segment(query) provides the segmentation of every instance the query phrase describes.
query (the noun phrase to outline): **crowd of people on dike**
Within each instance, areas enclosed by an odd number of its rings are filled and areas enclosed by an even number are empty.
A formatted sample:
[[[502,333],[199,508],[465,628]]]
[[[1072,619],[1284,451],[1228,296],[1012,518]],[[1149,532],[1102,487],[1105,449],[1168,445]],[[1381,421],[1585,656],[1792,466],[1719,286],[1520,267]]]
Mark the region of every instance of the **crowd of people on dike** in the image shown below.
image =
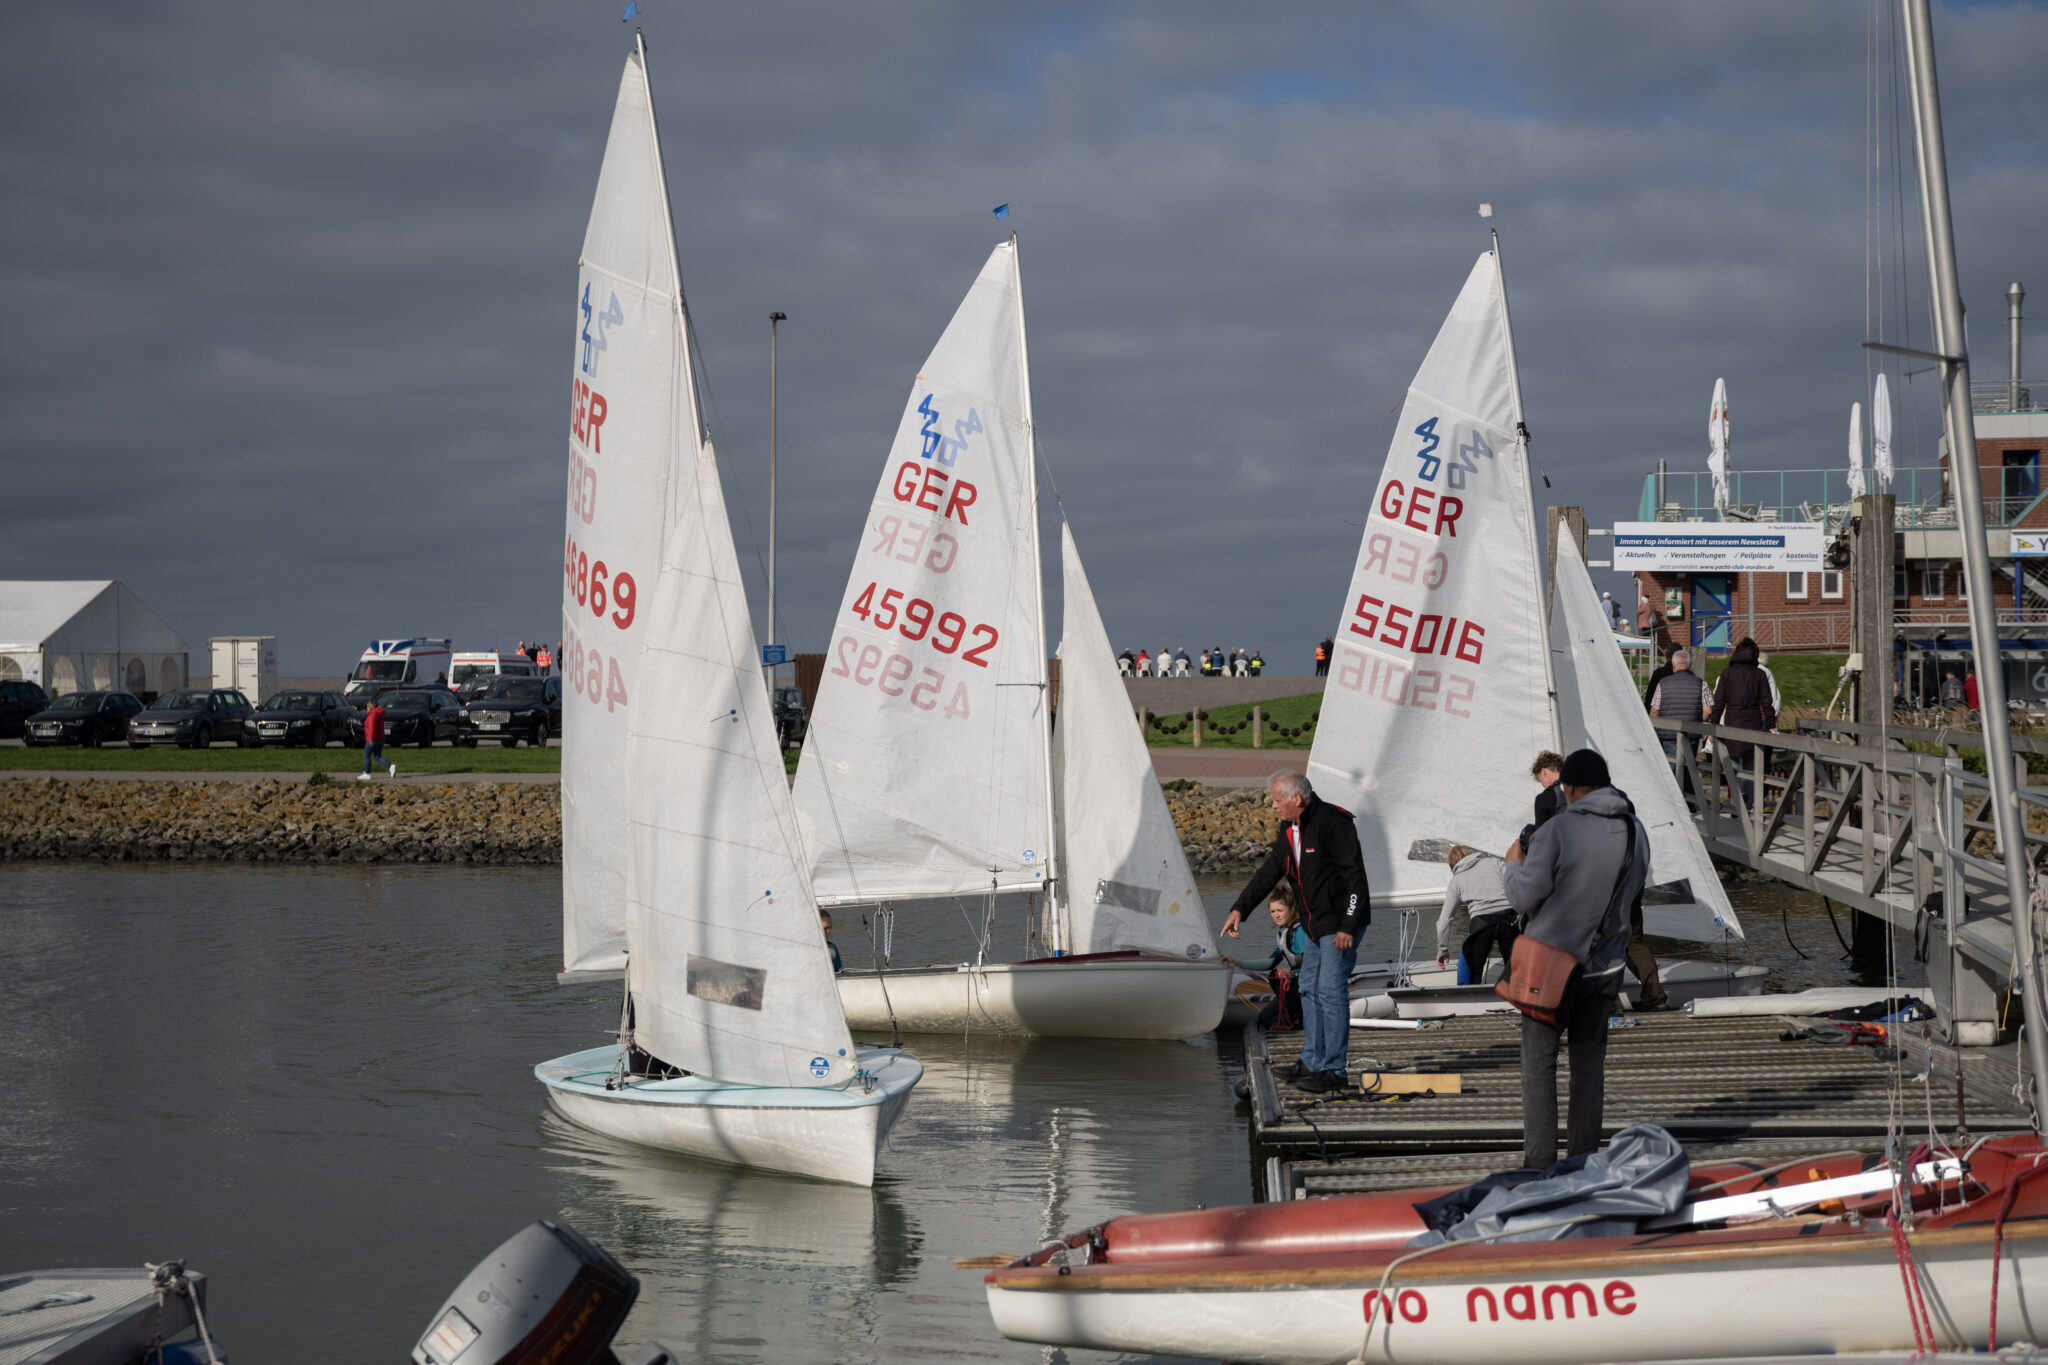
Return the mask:
[[[1163,646],[1156,654],[1146,649],[1125,649],[1118,654],[1119,671],[1125,677],[1261,677],[1265,664],[1261,651],[1236,648],[1227,652],[1220,646],[1202,650],[1193,658],[1184,648],[1170,649]]]
[[[1596,1151],[1601,1137],[1607,1028],[1627,965],[1642,983],[1637,1008],[1655,1010],[1667,1006],[1654,959],[1642,938],[1642,894],[1649,875],[1649,838],[1626,794],[1613,787],[1604,757],[1583,748],[1567,756],[1545,751],[1531,765],[1537,788],[1530,822],[1497,854],[1454,843],[1446,853],[1449,878],[1437,927],[1437,965],[1450,961],[1450,931],[1456,911],[1465,908],[1469,924],[1460,955],[1460,981],[1481,981],[1490,956],[1498,950],[1510,981],[1519,987],[1527,976],[1563,983],[1562,1000],[1551,1010],[1523,1010],[1521,1064],[1526,1168],[1543,1169],[1558,1160],[1557,1061],[1561,1049],[1570,1057],[1569,1098],[1563,1133],[1568,1157]],[[1372,910],[1355,816],[1317,796],[1306,775],[1285,771],[1269,782],[1269,801],[1282,820],[1271,851],[1235,900],[1221,929],[1232,940],[1261,905],[1274,929],[1273,950],[1261,957],[1230,959],[1242,970],[1271,974],[1275,990],[1259,1021],[1265,1028],[1302,1030],[1301,1060],[1277,1075],[1311,1094],[1348,1089],[1349,981]]]

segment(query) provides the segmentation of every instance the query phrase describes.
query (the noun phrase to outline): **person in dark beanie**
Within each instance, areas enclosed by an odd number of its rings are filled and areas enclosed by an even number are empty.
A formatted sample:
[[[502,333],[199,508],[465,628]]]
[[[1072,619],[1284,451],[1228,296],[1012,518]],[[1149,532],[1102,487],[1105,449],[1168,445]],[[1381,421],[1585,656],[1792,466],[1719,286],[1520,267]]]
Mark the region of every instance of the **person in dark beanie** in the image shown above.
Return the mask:
[[[1604,757],[1590,749],[1579,749],[1564,759],[1560,783],[1567,803],[1564,811],[1534,830],[1525,858],[1520,841],[1508,846],[1505,885],[1510,902],[1524,920],[1524,936],[1575,959],[1554,1025],[1523,1016],[1521,1054],[1525,1168],[1544,1169],[1557,1160],[1556,1062],[1562,1040],[1569,1034],[1570,1083],[1566,1155],[1593,1153],[1600,1145],[1604,1106],[1604,1065],[1608,1022],[1620,985],[1632,906],[1639,901],[1649,871],[1649,837],[1625,797],[1612,787]]]

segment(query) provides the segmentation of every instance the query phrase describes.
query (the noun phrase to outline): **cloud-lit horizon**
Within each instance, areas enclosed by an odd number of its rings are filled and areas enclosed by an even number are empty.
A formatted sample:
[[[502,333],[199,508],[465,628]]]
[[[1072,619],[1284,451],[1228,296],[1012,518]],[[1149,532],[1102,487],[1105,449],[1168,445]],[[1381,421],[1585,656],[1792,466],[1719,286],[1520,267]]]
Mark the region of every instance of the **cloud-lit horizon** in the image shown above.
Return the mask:
[[[1728,379],[1738,470],[1840,467],[1848,404],[1866,398],[1868,261],[1876,253],[1889,337],[1904,313],[1925,345],[1922,275],[1904,119],[1894,129],[1888,64],[1876,163],[1866,122],[1872,17],[1885,37],[1894,6],[1388,5],[1059,4],[1014,10],[933,4],[689,6],[643,3],[679,249],[758,629],[764,615],[769,310],[781,310],[779,612],[792,649],[821,650],[909,382],[996,239],[1019,231],[1040,441],[1117,645],[1260,647],[1274,672],[1307,673],[1313,644],[1334,625],[1398,402],[1487,233],[1476,205],[1497,205],[1541,507],[1576,502],[1599,527],[1631,516],[1655,460],[1703,471],[1709,391]],[[12,6],[0,20],[5,334],[0,579],[121,579],[201,652],[210,635],[276,634],[286,675],[342,674],[371,637],[429,633],[476,649],[556,635],[576,265],[629,28],[613,0],[464,10],[396,5]],[[2040,276],[2048,211],[2047,6],[1970,4],[1937,9],[1936,38],[1965,301],[1976,309],[1976,378],[2004,376],[2004,286]],[[1900,398],[1899,465],[1935,464],[1935,393],[1925,377]]]

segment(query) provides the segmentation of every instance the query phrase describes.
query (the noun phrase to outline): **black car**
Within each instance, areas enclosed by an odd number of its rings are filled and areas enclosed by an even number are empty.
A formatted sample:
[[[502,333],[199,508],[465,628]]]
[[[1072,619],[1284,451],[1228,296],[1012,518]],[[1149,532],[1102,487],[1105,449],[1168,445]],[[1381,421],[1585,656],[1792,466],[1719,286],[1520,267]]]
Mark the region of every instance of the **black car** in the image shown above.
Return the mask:
[[[543,747],[549,737],[561,735],[562,709],[561,678],[510,677],[499,677],[477,691],[460,711],[461,725],[459,743],[473,748],[480,740],[496,740],[505,747],[515,747],[522,738],[535,747]]]
[[[458,705],[452,692],[441,689],[412,688],[385,692],[375,700],[384,707],[384,743],[395,746],[409,743],[425,748],[444,738],[452,743],[458,740],[460,728]],[[369,705],[367,699],[352,713],[351,734],[355,743],[364,743],[364,727]]]
[[[246,747],[256,743],[249,721],[254,709],[243,694],[233,689],[179,689],[163,694],[128,721],[127,738],[130,748],[138,749],[154,745],[174,744],[182,748],[207,748],[220,740],[232,740]]]
[[[772,709],[780,744],[784,749],[800,747],[807,731],[807,713],[801,689],[794,687],[776,687],[772,693]]]
[[[347,743],[352,735],[353,711],[335,691],[285,691],[274,694],[257,709],[252,718],[256,741],[265,745],[323,747],[336,739]]]
[[[24,736],[23,725],[27,718],[45,709],[49,704],[49,699],[38,684],[33,682],[9,680],[0,682],[0,738]]]
[[[87,691],[68,694],[55,699],[43,710],[29,717],[24,726],[24,741],[28,746],[67,745],[95,748],[124,739],[128,720],[143,709],[141,701],[126,692]]]

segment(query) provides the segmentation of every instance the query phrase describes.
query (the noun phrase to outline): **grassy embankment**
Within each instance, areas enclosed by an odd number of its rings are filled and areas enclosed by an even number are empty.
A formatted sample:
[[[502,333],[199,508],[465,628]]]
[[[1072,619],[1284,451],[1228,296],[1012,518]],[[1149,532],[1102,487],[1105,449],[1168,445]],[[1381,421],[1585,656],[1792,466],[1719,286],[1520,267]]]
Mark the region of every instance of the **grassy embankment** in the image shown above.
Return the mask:
[[[296,772],[359,773],[363,767],[360,747],[238,749],[224,746],[202,751],[165,748],[130,750],[124,746],[100,749],[8,747],[0,747],[0,769],[19,771],[80,772],[140,771],[193,773]],[[561,749],[436,747],[427,749],[387,747],[386,758],[397,764],[401,774],[492,773],[554,773],[560,770]]]

